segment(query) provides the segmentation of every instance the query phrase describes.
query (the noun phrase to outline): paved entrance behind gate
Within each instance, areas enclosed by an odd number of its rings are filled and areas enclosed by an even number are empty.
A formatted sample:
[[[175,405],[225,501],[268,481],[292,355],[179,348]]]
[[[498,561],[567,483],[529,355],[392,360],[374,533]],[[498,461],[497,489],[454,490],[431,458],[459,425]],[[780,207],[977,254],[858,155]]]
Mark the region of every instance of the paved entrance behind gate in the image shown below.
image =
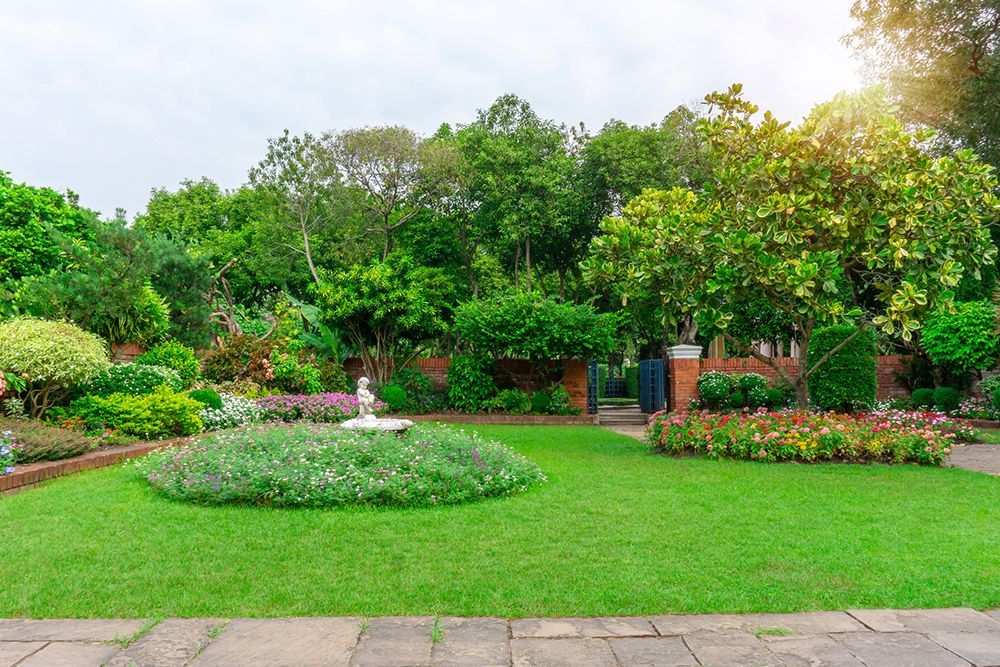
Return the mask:
[[[1000,612],[960,608],[929,610],[873,610],[784,614],[623,617],[619,618],[539,618],[508,621],[494,618],[433,617],[220,619],[168,619],[155,624],[142,620],[104,619],[45,620],[0,619],[0,667],[92,667],[102,665],[113,667],[255,667],[352,665],[375,667],[434,665],[460,667],[585,665],[589,667],[732,665],[837,665],[863,667],[898,665],[948,667],[1000,665]]]

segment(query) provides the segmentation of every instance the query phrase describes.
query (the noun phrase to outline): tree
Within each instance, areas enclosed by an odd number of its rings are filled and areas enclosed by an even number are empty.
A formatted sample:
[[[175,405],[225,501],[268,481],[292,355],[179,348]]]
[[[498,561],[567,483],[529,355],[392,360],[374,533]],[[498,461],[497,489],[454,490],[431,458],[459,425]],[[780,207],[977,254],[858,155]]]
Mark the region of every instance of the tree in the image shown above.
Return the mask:
[[[478,111],[476,121],[458,131],[457,140],[467,164],[469,193],[474,203],[474,226],[481,237],[499,240],[497,249],[513,257],[513,272],[516,287],[522,286],[521,271],[523,265],[525,290],[532,291],[532,245],[547,236],[565,238],[555,230],[567,228],[567,198],[572,198],[571,179],[574,162],[567,149],[567,136],[564,129],[539,117],[527,102],[513,95],[499,97],[488,109]]]
[[[412,131],[400,125],[347,130],[336,135],[328,134],[324,139],[349,185],[359,191],[358,203],[370,219],[370,231],[376,231],[384,236],[382,259],[386,259],[393,246],[393,234],[415,215],[438,199],[447,195],[455,186],[458,155],[450,143],[433,139],[422,140]]]
[[[920,345],[934,364],[942,367],[949,373],[959,375],[988,370],[994,366],[1000,358],[1000,341],[997,337],[997,309],[990,301],[971,301],[956,304],[950,309],[941,309],[929,317],[922,331]]]
[[[339,271],[324,279],[316,289],[316,301],[321,310],[322,320],[341,330],[359,353],[368,377],[380,385],[388,384],[396,366],[401,367],[418,353],[425,344],[446,330],[445,320],[447,281],[438,269],[416,266],[407,258],[393,255],[384,261],[355,265]]]
[[[305,257],[309,272],[314,282],[319,285],[320,280],[314,260],[311,236],[339,218],[343,189],[337,165],[326,145],[311,134],[305,133],[300,137],[291,135],[287,129],[282,136],[268,140],[268,151],[264,159],[250,171],[250,184],[262,188],[270,194],[278,212],[279,224],[286,230],[292,230],[301,239],[301,246],[282,241],[278,243],[284,247]]]
[[[807,363],[810,338],[817,325],[856,323],[860,332],[873,325],[909,341],[926,313],[953,300],[953,290],[966,273],[974,274],[997,254],[986,227],[1000,211],[992,171],[964,149],[951,157],[935,158],[924,149],[933,134],[925,129],[908,134],[879,91],[840,96],[816,107],[798,128],[778,121],[768,112],[756,123],[757,107],[743,100],[738,84],[728,91],[707,96],[715,112],[701,127],[711,146],[715,169],[703,196],[687,200],[688,211],[679,208],[675,224],[658,224],[622,233],[641,257],[634,267],[624,267],[643,281],[648,274],[658,277],[648,285],[690,311],[702,326],[726,331],[737,304],[748,298],[762,298],[790,319],[798,342],[798,369],[794,376],[782,365],[725,331],[726,341],[774,368],[777,374],[795,386],[800,406],[808,405],[808,377],[837,352],[836,346],[813,363]],[[705,251],[687,253],[671,272],[672,251],[682,249],[676,238],[700,239]]]
[[[904,117],[916,123],[939,127],[946,145],[957,145],[974,149],[986,162],[1000,166],[1000,53],[1000,4],[994,0],[856,0],[850,12],[857,25],[845,40],[865,61],[872,78],[887,83],[902,106]]]
[[[79,206],[75,194],[71,192],[63,194],[49,188],[14,183],[6,172],[0,171],[0,280],[17,280],[26,276],[43,275],[60,264],[60,245],[53,237],[52,232],[85,241],[90,229],[90,223],[97,218],[95,213]]]

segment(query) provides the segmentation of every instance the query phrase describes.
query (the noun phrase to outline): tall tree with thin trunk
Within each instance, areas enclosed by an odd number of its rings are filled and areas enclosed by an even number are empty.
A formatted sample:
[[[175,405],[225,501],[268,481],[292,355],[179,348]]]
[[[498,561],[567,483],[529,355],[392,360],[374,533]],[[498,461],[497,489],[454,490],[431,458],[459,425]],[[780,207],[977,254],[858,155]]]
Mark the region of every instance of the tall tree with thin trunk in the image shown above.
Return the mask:
[[[289,250],[303,255],[313,281],[318,285],[320,281],[314,260],[311,236],[319,229],[335,222],[337,211],[336,201],[343,193],[340,172],[332,156],[323,143],[307,132],[300,137],[291,135],[286,129],[281,137],[269,139],[267,155],[249,174],[250,182],[255,186],[264,188],[271,194],[280,210],[279,219],[283,227],[294,233],[301,243],[280,242]]]

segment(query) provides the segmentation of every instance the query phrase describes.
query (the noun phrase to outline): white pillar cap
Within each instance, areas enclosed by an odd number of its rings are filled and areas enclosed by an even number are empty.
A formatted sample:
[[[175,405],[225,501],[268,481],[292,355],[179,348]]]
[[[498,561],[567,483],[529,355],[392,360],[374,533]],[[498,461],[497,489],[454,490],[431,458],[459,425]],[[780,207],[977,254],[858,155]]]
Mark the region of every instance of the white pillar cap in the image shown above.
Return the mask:
[[[702,347],[697,345],[691,345],[683,344],[670,347],[666,351],[666,355],[668,359],[700,359],[702,352]]]

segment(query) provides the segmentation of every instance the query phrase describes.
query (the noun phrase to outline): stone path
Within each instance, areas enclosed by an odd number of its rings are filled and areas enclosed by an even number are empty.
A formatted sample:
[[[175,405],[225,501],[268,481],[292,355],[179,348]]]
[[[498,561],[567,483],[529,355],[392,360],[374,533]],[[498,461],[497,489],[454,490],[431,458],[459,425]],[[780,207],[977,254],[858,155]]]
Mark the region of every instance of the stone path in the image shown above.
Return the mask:
[[[1000,445],[982,444],[970,444],[954,448],[948,460],[947,465],[977,471],[984,472],[994,475],[1000,475]]]
[[[583,665],[590,667],[727,666],[775,666],[822,665],[864,667],[898,666],[959,667],[1000,665],[1000,610],[981,612],[965,608],[926,610],[861,610],[781,614],[519,619],[435,617],[219,619],[169,619],[156,623],[140,619],[0,620],[0,667],[296,667],[329,666],[403,667],[425,666],[460,667],[529,667]]]

